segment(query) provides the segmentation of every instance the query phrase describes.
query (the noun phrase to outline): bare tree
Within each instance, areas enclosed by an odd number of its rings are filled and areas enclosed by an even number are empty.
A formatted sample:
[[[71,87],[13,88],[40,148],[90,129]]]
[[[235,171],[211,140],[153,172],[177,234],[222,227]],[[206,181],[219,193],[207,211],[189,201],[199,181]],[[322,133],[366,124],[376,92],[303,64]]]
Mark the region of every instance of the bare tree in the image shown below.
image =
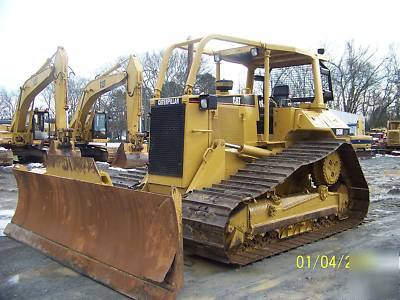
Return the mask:
[[[49,117],[51,118],[55,118],[55,110],[54,91],[54,83],[51,83],[41,92],[38,100],[42,99],[44,103],[44,108],[41,104],[40,101],[36,101],[35,106],[41,109],[48,109],[49,111]]]
[[[161,97],[169,97],[182,95],[185,86],[187,74],[187,51],[175,51],[169,61],[164,83],[161,93]],[[144,74],[143,95],[143,101],[144,115],[146,119],[150,110],[150,104],[149,100],[153,97],[153,95],[159,72],[159,67],[163,57],[163,52],[146,52],[140,56],[143,67]],[[215,78],[211,73],[211,69],[209,61],[203,59],[200,66],[196,79],[194,90],[195,93],[215,93]],[[148,125],[147,119],[144,123]]]
[[[388,119],[400,119],[400,63],[397,57],[397,55],[393,48],[391,48],[387,56],[383,65],[382,76],[380,87],[367,95],[369,111],[369,123],[374,126],[385,126]]]
[[[369,47],[357,47],[353,41],[351,41],[346,43],[345,50],[340,59],[336,62],[331,63],[332,69],[331,67],[336,102],[335,107],[344,111],[353,113],[362,112],[366,113],[369,105],[365,97],[370,94],[374,89],[378,89],[380,83],[383,78],[382,71],[386,60],[378,61],[377,59],[375,51],[371,51]]]
[[[84,78],[76,76],[70,76],[68,80],[68,97],[69,115],[71,119],[76,110],[81,96],[84,89],[88,81],[86,78]]]
[[[18,100],[18,97],[16,93],[12,91],[7,91],[6,89],[2,88],[0,91],[0,119],[12,119],[13,116],[16,109],[17,104]]]

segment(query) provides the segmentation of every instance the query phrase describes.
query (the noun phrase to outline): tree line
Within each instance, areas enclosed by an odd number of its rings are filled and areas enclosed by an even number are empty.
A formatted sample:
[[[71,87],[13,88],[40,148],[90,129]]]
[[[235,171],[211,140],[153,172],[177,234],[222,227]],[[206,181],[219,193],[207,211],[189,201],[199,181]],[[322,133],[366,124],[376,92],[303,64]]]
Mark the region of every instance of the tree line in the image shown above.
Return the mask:
[[[393,47],[390,47],[386,54],[382,56],[378,56],[377,51],[370,48],[357,45],[352,41],[347,42],[343,53],[338,59],[334,60],[330,63],[335,99],[332,103],[332,107],[346,112],[363,114],[366,118],[368,127],[376,127],[385,126],[388,119],[400,119],[400,66],[396,51]]]
[[[385,55],[381,55],[371,47],[358,45],[353,41],[347,41],[341,55],[331,61],[328,66],[331,71],[334,94],[334,100],[329,104],[332,108],[352,113],[360,113],[366,116],[367,127],[374,127],[385,126],[388,119],[400,119],[400,67],[396,51],[392,46]],[[96,110],[106,111],[109,119],[108,124],[109,134],[112,139],[119,139],[124,135],[126,124],[124,93],[124,86],[113,90],[99,98],[96,104]],[[148,129],[148,117],[150,108],[149,100],[152,96],[157,79],[159,66],[162,59],[162,52],[147,52],[139,56],[143,66],[144,76],[144,82],[142,91],[144,116],[143,127]],[[183,52],[176,52],[170,60],[161,97],[181,95],[183,91],[187,73],[187,55]],[[213,74],[213,64],[208,61],[203,61],[199,71],[194,89],[194,93],[215,93],[215,78]],[[70,73],[68,85],[69,116],[73,115],[83,89],[89,80]],[[18,91],[2,89],[0,91],[0,119],[11,119],[15,111],[18,95]],[[49,108],[50,115],[54,115],[53,86],[49,85],[40,95],[45,108]]]

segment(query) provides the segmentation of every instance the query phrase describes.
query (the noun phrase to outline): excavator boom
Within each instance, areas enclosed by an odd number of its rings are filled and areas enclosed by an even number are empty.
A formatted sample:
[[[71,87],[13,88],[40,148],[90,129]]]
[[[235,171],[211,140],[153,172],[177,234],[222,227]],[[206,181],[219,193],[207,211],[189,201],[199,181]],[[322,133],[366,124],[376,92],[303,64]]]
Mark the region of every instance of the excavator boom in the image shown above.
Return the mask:
[[[31,106],[36,96],[47,86],[54,81],[55,83],[55,92],[56,122],[56,127],[59,129],[63,129],[67,128],[67,117],[66,110],[68,109],[67,104],[67,72],[68,60],[67,55],[63,47],[58,47],[57,52],[33,75],[27,80],[21,88],[16,111],[11,124],[11,131],[15,134],[27,132],[26,120]]]
[[[4,133],[0,133],[0,141],[4,140],[8,143],[1,143],[0,145],[12,149],[15,156],[24,161],[35,161],[44,162],[46,155],[46,149],[39,145],[43,143],[43,134],[38,138],[35,134],[35,128],[33,128],[35,119],[38,115],[44,113],[33,109],[35,97],[50,84],[54,82],[55,115],[56,125],[55,132],[56,138],[62,139],[68,127],[67,120],[67,76],[68,60],[67,55],[63,47],[58,47],[56,53],[43,64],[36,73],[31,76],[21,87],[15,113],[12,120],[9,132]],[[38,123],[41,128],[41,134],[46,129]],[[7,139],[2,139],[2,136],[7,137]]]
[[[127,143],[121,143],[117,151],[115,158],[112,163],[112,166],[123,168],[134,168],[143,166],[147,164],[148,160],[147,145],[144,144],[144,136],[141,132],[140,127],[142,112],[142,95],[143,73],[143,68],[138,59],[131,59],[128,64],[127,69],[128,79],[126,89],[126,100],[127,122]]]
[[[116,166],[139,166],[144,165],[147,161],[147,154],[142,151],[136,151],[132,156],[131,154],[133,147],[140,148],[143,142],[139,133],[139,128],[141,113],[141,91],[143,79],[143,75],[142,67],[139,60],[134,56],[130,56],[127,60],[127,67],[122,71],[120,71],[123,62],[119,63],[104,73],[88,83],[84,90],[79,102],[78,107],[71,121],[71,128],[73,128],[73,140],[80,148],[83,156],[94,157],[96,160],[107,161],[105,148],[88,145],[90,141],[94,140],[92,129],[95,114],[93,108],[96,101],[103,94],[125,84],[125,100],[127,120],[127,144],[122,144],[122,154],[120,149],[114,161],[117,161]],[[128,158],[134,156],[133,160]]]

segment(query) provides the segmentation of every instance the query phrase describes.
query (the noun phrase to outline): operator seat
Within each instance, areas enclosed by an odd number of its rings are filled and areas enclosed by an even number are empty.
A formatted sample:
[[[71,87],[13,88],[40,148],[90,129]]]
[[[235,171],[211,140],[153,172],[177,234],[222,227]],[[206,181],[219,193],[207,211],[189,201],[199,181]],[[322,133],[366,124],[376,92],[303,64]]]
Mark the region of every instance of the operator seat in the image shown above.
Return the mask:
[[[264,97],[262,95],[258,95],[259,109],[259,121],[257,121],[257,134],[264,134],[264,114],[265,110],[263,105],[264,101]],[[269,133],[272,134],[274,133],[273,122],[273,110],[274,106],[270,103],[269,110]]]
[[[281,107],[288,107],[290,102],[289,95],[289,86],[287,85],[277,85],[273,88],[272,95],[272,99]]]

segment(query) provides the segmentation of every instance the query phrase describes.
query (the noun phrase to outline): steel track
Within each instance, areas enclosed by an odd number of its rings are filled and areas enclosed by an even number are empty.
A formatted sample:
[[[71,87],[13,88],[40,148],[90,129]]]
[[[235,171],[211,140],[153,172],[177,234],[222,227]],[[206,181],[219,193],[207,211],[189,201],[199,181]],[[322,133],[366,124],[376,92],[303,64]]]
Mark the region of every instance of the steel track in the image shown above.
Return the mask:
[[[195,254],[225,263],[245,265],[330,236],[353,227],[361,223],[368,211],[369,199],[368,187],[352,146],[337,140],[325,140],[323,141],[312,141],[296,143],[278,154],[264,158],[256,159],[248,164],[228,179],[214,185],[210,188],[199,189],[185,195],[183,200],[183,233],[185,249]],[[227,249],[225,245],[227,236],[226,227],[229,222],[232,212],[240,206],[271,193],[282,184],[294,173],[302,168],[308,168],[314,163],[324,158],[334,151],[338,151],[342,161],[342,171],[340,179],[347,187],[352,205],[349,209],[349,218],[335,223],[330,226],[297,235],[284,239],[278,239],[265,245],[242,249]],[[146,174],[146,167],[112,175],[113,185],[125,188],[136,188]]]

